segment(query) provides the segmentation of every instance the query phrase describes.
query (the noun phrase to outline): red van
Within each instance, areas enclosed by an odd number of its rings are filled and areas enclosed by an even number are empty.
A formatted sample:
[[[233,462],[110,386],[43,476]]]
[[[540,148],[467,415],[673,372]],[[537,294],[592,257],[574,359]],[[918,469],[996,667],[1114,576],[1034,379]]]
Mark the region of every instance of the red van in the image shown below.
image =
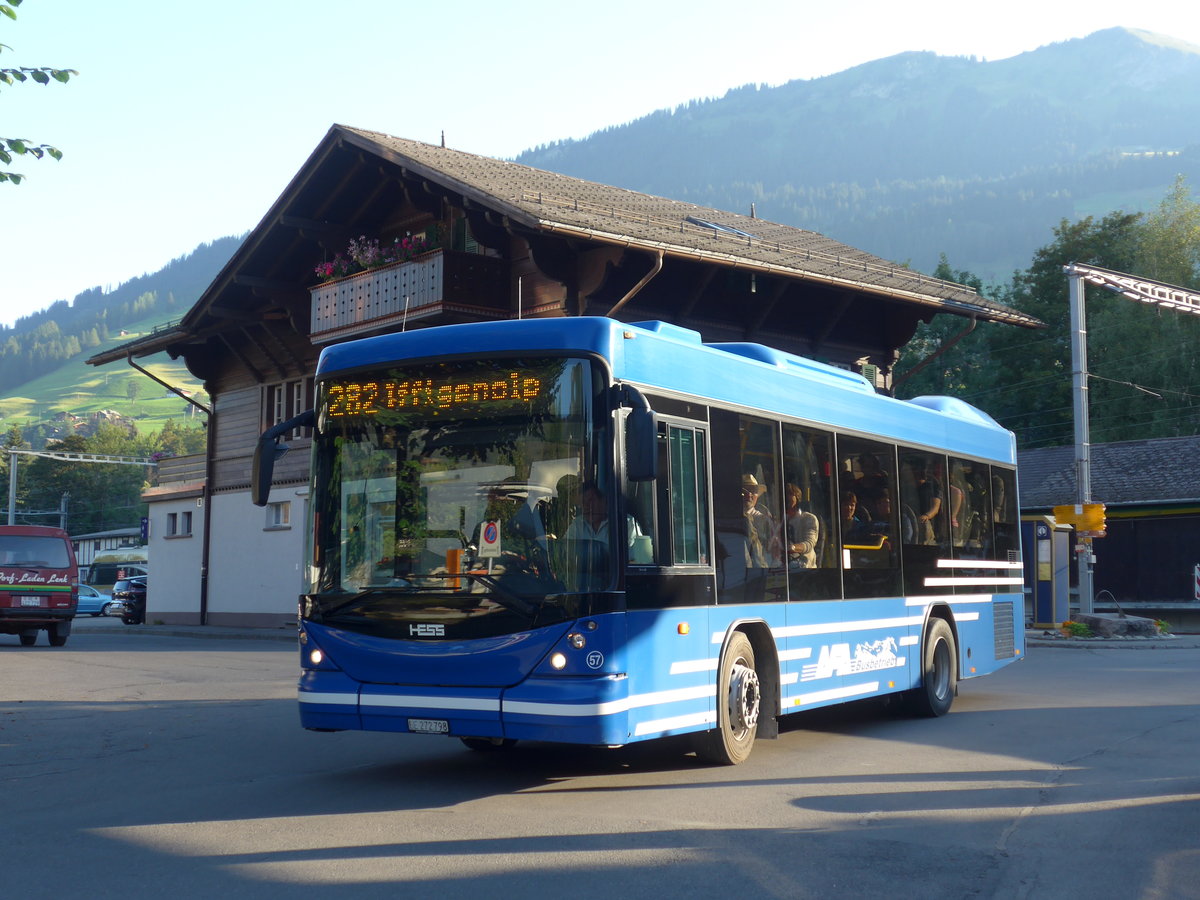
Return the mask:
[[[77,606],[78,569],[72,545],[66,531],[53,527],[0,525],[0,634],[17,634],[23,647],[35,645],[38,630],[46,630],[50,646],[64,646],[70,633]]]

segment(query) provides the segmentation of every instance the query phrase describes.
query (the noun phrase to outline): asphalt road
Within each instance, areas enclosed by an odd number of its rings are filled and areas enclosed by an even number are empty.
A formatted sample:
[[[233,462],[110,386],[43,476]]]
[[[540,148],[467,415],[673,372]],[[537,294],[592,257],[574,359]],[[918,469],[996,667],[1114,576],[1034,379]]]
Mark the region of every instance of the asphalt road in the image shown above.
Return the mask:
[[[964,683],[951,715],[937,720],[907,720],[868,702],[789,718],[778,741],[759,742],[747,764],[733,768],[704,766],[677,744],[640,745],[615,751],[522,745],[502,753],[474,754],[452,739],[363,733],[314,734],[298,728],[294,697],[295,651],[286,641],[179,637],[81,624],[65,648],[20,648],[15,637],[0,638],[0,897],[249,898],[498,897],[1041,898],[1200,898],[1200,649],[1032,648],[1028,659],[991,677]]]

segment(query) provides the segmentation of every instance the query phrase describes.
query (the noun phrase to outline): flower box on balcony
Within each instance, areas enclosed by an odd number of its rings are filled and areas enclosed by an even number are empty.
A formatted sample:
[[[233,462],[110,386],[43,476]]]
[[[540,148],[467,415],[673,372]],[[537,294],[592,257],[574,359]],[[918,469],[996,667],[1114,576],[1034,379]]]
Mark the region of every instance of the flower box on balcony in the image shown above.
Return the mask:
[[[405,320],[426,319],[447,311],[448,305],[468,315],[474,310],[481,318],[502,315],[508,306],[507,264],[501,260],[476,254],[437,249],[410,260],[384,266],[312,287],[311,332],[314,339],[340,338],[394,324],[398,328]]]

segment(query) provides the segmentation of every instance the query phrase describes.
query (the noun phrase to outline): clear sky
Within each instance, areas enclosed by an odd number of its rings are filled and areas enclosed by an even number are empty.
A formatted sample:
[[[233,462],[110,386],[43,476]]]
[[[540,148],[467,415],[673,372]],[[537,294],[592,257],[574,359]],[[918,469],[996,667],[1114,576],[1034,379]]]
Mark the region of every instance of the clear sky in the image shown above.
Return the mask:
[[[55,145],[65,153],[62,162],[22,159],[9,169],[28,176],[21,185],[0,184],[0,324],[92,287],[112,288],[212,240],[254,228],[333,122],[435,143],[489,156],[510,157],[539,144],[586,134],[697,98],[719,97],[732,87],[819,77],[910,49],[995,60],[1118,25],[1147,30],[1200,45],[1200,6],[1186,0],[1059,2],[1055,0],[853,0],[612,0],[591,4],[543,0],[426,0],[246,0],[224,4],[183,3],[172,0],[24,0],[15,22],[0,16],[1,67],[52,66],[80,71],[69,84],[0,86],[0,135]]]

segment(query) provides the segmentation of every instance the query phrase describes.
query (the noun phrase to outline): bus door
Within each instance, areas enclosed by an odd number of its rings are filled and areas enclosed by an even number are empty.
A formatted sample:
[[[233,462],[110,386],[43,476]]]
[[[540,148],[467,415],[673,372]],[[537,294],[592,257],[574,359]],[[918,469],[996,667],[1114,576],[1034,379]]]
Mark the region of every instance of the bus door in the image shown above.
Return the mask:
[[[715,684],[715,658],[720,648],[713,645],[713,628],[710,615],[715,596],[710,514],[708,430],[705,422],[665,419],[659,413],[658,434],[658,478],[653,482],[629,482],[625,509],[630,530],[628,563],[625,574],[626,599],[630,647],[644,647],[651,651],[654,665],[630,666],[631,693],[666,691],[697,692],[695,715],[712,714],[712,700],[704,692]]]

